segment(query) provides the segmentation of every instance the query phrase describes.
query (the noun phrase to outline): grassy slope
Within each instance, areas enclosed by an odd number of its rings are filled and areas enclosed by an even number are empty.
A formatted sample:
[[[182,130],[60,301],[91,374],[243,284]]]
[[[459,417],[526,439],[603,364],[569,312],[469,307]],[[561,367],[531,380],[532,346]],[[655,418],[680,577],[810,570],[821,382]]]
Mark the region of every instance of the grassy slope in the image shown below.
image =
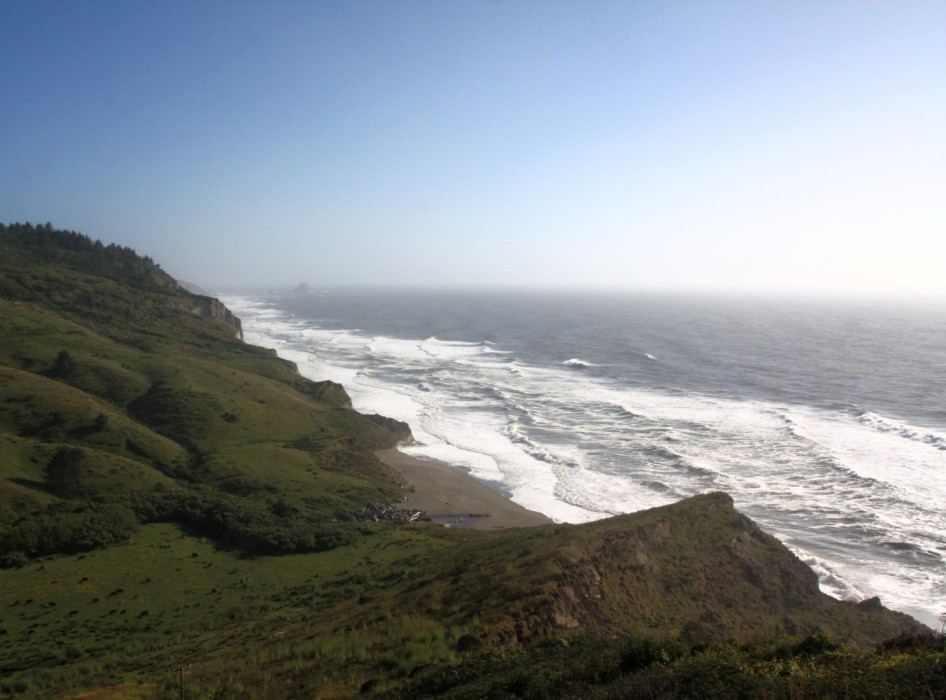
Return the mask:
[[[484,649],[513,673],[528,661],[510,650],[549,642],[594,649],[594,638],[657,636],[705,645],[728,637],[745,640],[763,635],[825,632],[839,639],[870,643],[912,627],[909,619],[881,609],[839,603],[819,594],[813,574],[779,544],[734,511],[728,497],[711,494],[668,507],[582,526],[559,526],[495,533],[454,531],[423,524],[394,526],[343,521],[367,503],[397,499],[398,488],[371,450],[399,438],[349,409],[340,387],[308,382],[275,356],[233,340],[230,330],[174,308],[181,294],[159,271],[125,255],[122,271],[87,275],[96,254],[14,246],[0,234],[0,376],[0,526],[99,501],[132,503],[189,494],[209,508],[223,509],[227,525],[256,527],[272,541],[328,527],[335,546],[308,553],[265,556],[190,517],[150,518],[126,543],[79,553],[35,557],[20,567],[0,570],[0,691],[52,697],[95,687],[115,697],[177,697],[180,665],[194,697],[347,697],[363,686],[397,694],[404,683],[422,684],[445,668],[468,668],[470,698],[482,691]],[[84,498],[63,504],[44,486],[42,470],[52,453],[61,445],[82,447],[89,467]],[[51,371],[61,349],[71,354],[75,368],[65,377]]]

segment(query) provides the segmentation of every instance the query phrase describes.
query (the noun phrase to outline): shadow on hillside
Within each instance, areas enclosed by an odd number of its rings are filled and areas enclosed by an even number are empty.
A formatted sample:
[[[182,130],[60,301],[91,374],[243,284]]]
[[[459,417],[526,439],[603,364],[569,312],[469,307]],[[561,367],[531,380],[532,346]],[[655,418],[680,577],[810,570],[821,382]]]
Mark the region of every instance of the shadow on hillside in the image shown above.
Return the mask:
[[[31,489],[44,491],[47,490],[47,486],[44,482],[25,478],[12,477],[7,480],[12,483]]]

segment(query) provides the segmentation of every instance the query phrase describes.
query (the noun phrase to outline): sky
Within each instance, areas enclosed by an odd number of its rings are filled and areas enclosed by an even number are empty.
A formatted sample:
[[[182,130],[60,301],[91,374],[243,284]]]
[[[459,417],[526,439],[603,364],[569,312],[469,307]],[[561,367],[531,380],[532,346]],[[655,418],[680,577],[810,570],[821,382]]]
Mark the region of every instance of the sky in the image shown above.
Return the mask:
[[[0,221],[46,223],[133,248],[178,278],[217,292],[256,286],[339,285],[604,288],[946,297],[946,4],[940,0],[594,1],[469,0],[271,1],[0,0]]]

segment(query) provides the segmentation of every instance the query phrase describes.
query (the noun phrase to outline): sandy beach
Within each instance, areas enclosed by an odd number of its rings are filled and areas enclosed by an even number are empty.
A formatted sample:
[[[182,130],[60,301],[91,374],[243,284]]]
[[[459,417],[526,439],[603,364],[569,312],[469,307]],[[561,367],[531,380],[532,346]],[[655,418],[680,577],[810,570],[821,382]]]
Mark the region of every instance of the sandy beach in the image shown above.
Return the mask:
[[[508,499],[499,491],[484,485],[460,470],[438,461],[417,459],[393,448],[376,452],[381,460],[400,474],[407,489],[405,499],[401,505],[405,508],[424,511],[434,520],[443,524],[474,529],[496,529],[533,526],[551,523],[550,519],[543,514],[528,510]]]

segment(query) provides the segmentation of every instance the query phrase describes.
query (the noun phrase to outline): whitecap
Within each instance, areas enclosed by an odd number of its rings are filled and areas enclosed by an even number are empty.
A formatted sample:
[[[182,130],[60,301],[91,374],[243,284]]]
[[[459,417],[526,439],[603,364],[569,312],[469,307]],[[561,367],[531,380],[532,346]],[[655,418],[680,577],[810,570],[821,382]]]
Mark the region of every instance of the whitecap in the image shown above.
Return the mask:
[[[596,366],[591,363],[587,361],[577,358],[572,358],[561,363],[564,366],[581,369]]]
[[[277,348],[279,355],[301,360],[300,369],[308,378],[341,380],[358,410],[382,413],[409,422],[418,442],[410,452],[455,464],[512,494],[513,499],[558,521],[580,522],[661,504],[711,488],[728,490],[741,510],[785,542],[805,542],[805,560],[818,573],[823,591],[855,600],[874,594],[929,621],[929,602],[946,595],[946,579],[922,552],[946,552],[946,545],[929,534],[945,531],[941,505],[946,499],[946,482],[927,477],[945,469],[943,432],[906,425],[874,413],[857,413],[848,405],[829,409],[706,394],[671,385],[663,389],[645,387],[635,379],[621,384],[582,370],[596,366],[578,356],[554,366],[530,361],[528,348],[511,355],[484,342],[446,341],[433,336],[401,340],[354,330],[326,330],[243,298],[244,332],[249,343]],[[916,538],[903,534],[915,527],[920,534]],[[917,551],[901,546],[901,542],[916,544]],[[637,358],[657,359],[638,350]],[[930,584],[917,583],[928,574]]]
[[[837,599],[857,602],[867,597],[864,592],[834,569],[830,563],[807,552],[797,547],[789,546],[793,553],[816,574],[821,591]]]
[[[902,424],[872,412],[867,411],[859,414],[858,419],[860,423],[876,430],[897,435],[903,438],[931,445],[940,450],[946,450],[946,438],[927,429]]]

